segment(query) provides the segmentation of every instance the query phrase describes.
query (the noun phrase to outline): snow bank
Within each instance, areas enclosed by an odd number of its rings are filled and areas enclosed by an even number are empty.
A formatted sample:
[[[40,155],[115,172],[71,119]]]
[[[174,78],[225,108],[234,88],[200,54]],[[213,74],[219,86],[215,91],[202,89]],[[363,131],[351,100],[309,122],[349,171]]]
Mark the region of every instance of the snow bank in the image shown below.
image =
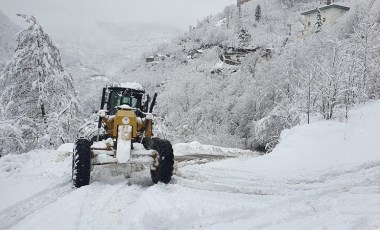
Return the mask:
[[[296,178],[323,174],[332,173],[335,171],[344,171],[363,164],[380,161],[380,157],[378,143],[378,138],[380,130],[380,102],[378,101],[353,109],[350,113],[350,117],[347,123],[332,121],[321,121],[307,125],[298,126],[289,130],[285,130],[281,133],[280,142],[273,151],[272,153],[255,159],[251,159],[243,164],[236,162],[236,167],[244,167],[258,175],[266,176],[270,175],[273,178]]]
[[[245,150],[234,148],[226,148],[210,145],[203,145],[200,143],[196,141],[189,143],[181,143],[173,145],[174,155],[182,156],[185,155],[193,155],[200,154],[228,156],[233,156],[249,154],[254,154],[253,152],[249,150]]]
[[[308,170],[315,169],[324,170],[336,167],[347,167],[371,161],[380,161],[380,156],[378,146],[378,138],[380,130],[380,102],[374,102],[355,109],[350,113],[351,117],[347,123],[343,123],[331,121],[324,121],[302,126],[289,130],[284,131],[281,135],[281,142],[270,157],[283,160],[282,165],[286,163],[288,167],[294,170],[303,169]]]
[[[65,143],[61,145],[57,148],[57,151],[62,152],[73,152],[74,144],[75,143]]]
[[[380,125],[380,101],[365,105],[350,112],[351,117],[347,123],[331,121],[318,122],[293,128],[282,133],[280,143],[272,153],[260,157],[250,158],[244,157],[231,159],[200,165],[191,165],[179,168],[174,184],[149,188],[130,208],[135,211],[129,215],[131,229],[148,228],[158,222],[162,222],[161,229],[169,228],[242,229],[377,229],[380,223],[380,196],[379,192],[380,164],[380,156],[377,144]],[[141,222],[142,217],[149,221]]]

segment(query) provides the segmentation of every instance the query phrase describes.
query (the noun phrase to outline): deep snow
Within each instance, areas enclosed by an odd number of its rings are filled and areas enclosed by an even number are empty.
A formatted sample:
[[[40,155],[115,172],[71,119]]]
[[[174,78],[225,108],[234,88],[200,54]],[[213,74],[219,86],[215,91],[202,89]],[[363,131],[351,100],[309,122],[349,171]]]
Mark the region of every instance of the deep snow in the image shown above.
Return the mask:
[[[148,170],[140,168],[131,172],[120,166],[95,167],[91,185],[74,190],[70,184],[71,166],[70,145],[64,146],[59,150],[37,150],[17,156],[9,155],[0,159],[0,224],[0,228],[25,229],[188,229],[192,228],[215,229],[380,229],[380,154],[377,148],[380,124],[380,101],[363,105],[351,111],[349,121],[345,123],[330,121],[321,121],[284,131],[281,136],[281,141],[271,154],[256,157],[241,151],[235,151],[241,157],[202,164],[178,164],[172,181],[169,185],[162,184],[152,185]],[[175,145],[173,149],[181,155],[213,152],[218,147],[206,146],[197,143]],[[221,153],[232,151],[219,149]]]

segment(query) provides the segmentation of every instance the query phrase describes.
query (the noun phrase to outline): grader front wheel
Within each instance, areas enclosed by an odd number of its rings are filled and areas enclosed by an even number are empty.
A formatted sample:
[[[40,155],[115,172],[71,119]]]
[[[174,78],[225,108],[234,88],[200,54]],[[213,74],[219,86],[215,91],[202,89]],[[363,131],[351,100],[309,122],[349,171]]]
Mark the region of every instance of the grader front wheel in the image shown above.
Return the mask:
[[[73,183],[76,188],[78,188],[82,186],[88,185],[90,181],[91,161],[91,153],[90,146],[91,148],[91,143],[89,140],[85,139],[78,139],[76,143],[73,156],[72,175]]]
[[[152,181],[157,184],[159,180],[160,181],[166,184],[170,182],[173,173],[174,159],[173,151],[172,146],[170,142],[166,140],[162,140],[157,138],[153,138],[155,139],[152,139],[152,149],[156,150],[158,154],[156,161],[151,167],[151,175]]]

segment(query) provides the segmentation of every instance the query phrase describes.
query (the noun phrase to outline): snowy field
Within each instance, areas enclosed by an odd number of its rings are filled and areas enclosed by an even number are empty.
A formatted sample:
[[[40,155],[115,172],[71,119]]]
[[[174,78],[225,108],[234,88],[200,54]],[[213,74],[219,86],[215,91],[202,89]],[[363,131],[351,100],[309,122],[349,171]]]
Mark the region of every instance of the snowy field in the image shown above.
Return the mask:
[[[201,164],[194,162],[176,164],[175,176],[170,184],[152,184],[148,170],[144,169],[127,170],[123,167],[95,167],[91,184],[79,189],[73,189],[70,182],[71,176],[71,155],[63,148],[59,150],[37,150],[20,155],[8,155],[0,159],[0,229],[195,229],[380,229],[380,151],[378,147],[380,124],[380,102],[373,102],[357,108],[350,113],[351,117],[347,123],[328,121],[316,122],[310,125],[300,126],[283,132],[280,143],[272,153],[262,156],[234,149],[226,149],[194,143],[174,145],[176,156],[204,154],[230,156],[238,156],[234,158],[219,160]]]

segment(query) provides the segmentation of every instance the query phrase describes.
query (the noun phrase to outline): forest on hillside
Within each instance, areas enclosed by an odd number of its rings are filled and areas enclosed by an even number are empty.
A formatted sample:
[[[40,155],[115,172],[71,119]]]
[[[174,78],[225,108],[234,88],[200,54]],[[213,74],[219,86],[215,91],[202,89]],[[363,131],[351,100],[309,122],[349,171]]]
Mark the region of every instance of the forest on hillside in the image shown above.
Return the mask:
[[[125,66],[122,72],[127,79],[140,81],[152,91],[160,92],[158,108],[164,132],[168,138],[180,141],[196,140],[204,143],[253,149],[271,148],[277,141],[282,130],[297,125],[320,119],[335,119],[343,121],[349,117],[348,110],[352,105],[379,98],[380,94],[379,63],[379,1],[338,1],[352,8],[333,25],[323,25],[318,32],[313,31],[310,36],[301,37],[300,32],[304,27],[301,13],[321,5],[319,1],[256,1],[252,0],[242,5],[239,18],[239,10],[235,5],[228,6],[220,14],[202,19],[193,29],[169,43],[161,45],[152,53],[164,54],[168,56],[165,60],[154,63],[144,63],[144,55],[138,66]],[[241,65],[230,65],[221,62],[221,56],[229,47],[251,49],[258,48],[258,51],[247,54],[241,61]],[[202,54],[189,58],[189,50],[201,50]],[[256,13],[258,5],[262,8],[259,20]],[[265,52],[269,48],[272,52],[270,58],[266,58]],[[292,25],[292,32],[288,29]]]
[[[222,13],[202,19],[187,32],[147,53],[142,54],[139,60],[122,66],[113,76],[94,75],[90,78],[77,72],[69,73],[61,60],[60,53],[53,40],[39,23],[29,18],[30,27],[18,34],[16,51],[4,69],[0,78],[1,95],[0,100],[0,136],[2,154],[22,151],[38,147],[54,147],[64,142],[73,142],[78,135],[78,130],[83,128],[80,124],[95,123],[96,116],[90,115],[99,108],[102,87],[113,82],[140,82],[148,92],[159,94],[156,113],[157,134],[174,142],[197,141],[201,143],[270,151],[277,142],[282,130],[298,125],[322,119],[335,119],[344,122],[349,116],[349,108],[356,104],[380,98],[379,60],[380,56],[379,16],[380,0],[344,0],[336,3],[351,7],[334,25],[321,25],[308,36],[300,36],[304,27],[302,12],[321,6],[321,1],[291,0],[251,0],[238,7],[234,5],[226,6]],[[158,59],[148,63],[146,58],[155,55]],[[7,26],[13,30],[17,30],[17,26]],[[241,51],[245,55],[235,56]]]

